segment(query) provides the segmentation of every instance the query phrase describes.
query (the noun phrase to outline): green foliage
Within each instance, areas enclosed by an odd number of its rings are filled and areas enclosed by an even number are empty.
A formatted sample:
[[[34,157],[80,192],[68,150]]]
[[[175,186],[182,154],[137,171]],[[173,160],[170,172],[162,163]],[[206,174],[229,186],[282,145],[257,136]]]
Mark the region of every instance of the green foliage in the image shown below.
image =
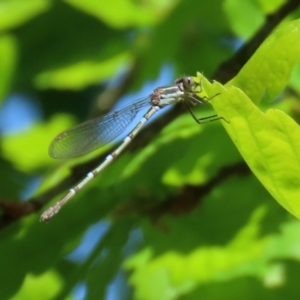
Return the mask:
[[[17,56],[16,42],[15,41],[13,37],[8,35],[2,35],[0,38],[0,74],[3,76],[1,81],[0,82],[0,104],[3,100],[3,99],[7,94],[9,90],[13,74],[15,71],[15,67]]]
[[[125,267],[129,269],[135,269],[135,270],[129,281],[137,288],[136,295],[138,299],[174,299],[193,290],[196,286],[211,282],[226,281],[245,276],[253,276],[267,281],[269,277],[275,284],[276,279],[282,277],[282,268],[279,268],[277,263],[270,262],[279,258],[290,258],[294,256],[294,249],[299,247],[300,228],[297,222],[286,224],[283,230],[285,234],[279,236],[274,234],[259,238],[260,223],[265,214],[266,209],[262,207],[256,210],[249,221],[228,244],[223,247],[210,246],[197,248],[186,255],[176,252],[170,251],[153,259],[153,254],[150,249],[146,249],[126,262]],[[286,249],[277,251],[269,251],[284,243]],[[289,233],[292,233],[292,237],[289,241],[285,240]]]
[[[45,150],[48,146],[54,136],[65,128],[70,127],[74,124],[68,115],[56,115],[54,118],[45,124],[39,123],[35,124],[31,129],[20,133],[11,134],[4,139],[2,145],[3,156],[9,160],[11,157],[15,157],[12,162],[18,170],[27,171],[37,170],[39,168],[50,165],[51,159]],[[31,149],[30,153],[20,151],[20,149]],[[31,146],[36,144],[36,140],[39,143],[34,147]]]
[[[248,97],[257,105],[263,97],[272,102],[280,94],[287,84],[295,64],[299,61],[300,53],[300,34],[299,30],[300,26],[300,20],[296,20],[286,24],[275,30],[259,48],[235,78],[228,83],[228,86],[233,85],[243,90]]]
[[[292,214],[300,219],[300,205],[299,201],[300,189],[300,144],[299,140],[300,134],[299,126],[287,115],[280,110],[270,109],[264,114],[252,103],[250,99],[255,103],[264,95],[269,99],[275,98],[287,84],[293,68],[300,54],[300,22],[297,20],[284,25],[273,33],[262,45],[236,77],[227,84],[225,89],[216,83],[213,88],[208,82],[207,94],[220,93],[216,100],[211,101],[217,113],[230,123],[223,122],[234,143],[252,171],[275,199]],[[293,49],[289,50],[292,43],[294,45]],[[289,53],[287,59],[285,53]]]
[[[296,11],[264,40],[254,45],[249,41],[262,26],[271,26],[265,14],[277,13],[277,18],[283,19],[280,0],[214,1],[203,0],[173,1],[101,1],[27,1],[7,0],[0,3],[0,103],[6,105],[7,96],[18,94],[37,102],[45,117],[18,132],[2,134],[0,146],[0,201],[1,209],[0,254],[1,260],[0,277],[1,299],[78,299],[74,290],[80,283],[86,286],[85,299],[104,299],[113,291],[118,299],[230,299],[238,297],[245,299],[298,299],[300,235],[300,226],[293,216],[300,217],[299,195],[300,191],[299,127],[295,121],[299,120],[299,31],[299,20],[290,21],[300,12]],[[85,120],[89,110],[96,110],[97,104],[90,102],[104,90],[101,99],[107,100],[125,90],[132,92],[156,78],[166,64],[178,78],[181,74],[195,75],[197,70],[216,81],[212,83],[199,73],[193,78],[203,86],[198,96],[210,98],[209,104],[191,108],[198,118],[214,115],[214,111],[224,119],[199,126],[187,112],[170,122],[170,113],[160,117],[163,127],[153,123],[133,141],[133,145],[61,210],[49,224],[40,224],[37,206],[47,207],[61,196],[60,192],[69,188],[87,172],[83,164],[109,151],[109,145],[80,158],[60,163],[48,157],[47,148],[54,136],[75,123]],[[247,53],[257,46],[258,50],[244,62],[238,58],[226,71],[228,82],[223,85],[217,81],[224,76],[216,71],[224,61],[235,56],[233,46],[236,37],[245,39]],[[20,201],[35,176],[43,177],[43,181],[28,201]],[[103,83],[122,70],[127,70],[125,83],[119,80],[107,89]],[[233,79],[236,65],[244,65]],[[16,107],[16,113],[23,109]]]
[[[49,6],[49,0],[29,0],[25,2],[21,0],[4,0],[1,2],[0,17],[0,30],[10,29],[20,25],[24,23],[34,17],[44,12]]]

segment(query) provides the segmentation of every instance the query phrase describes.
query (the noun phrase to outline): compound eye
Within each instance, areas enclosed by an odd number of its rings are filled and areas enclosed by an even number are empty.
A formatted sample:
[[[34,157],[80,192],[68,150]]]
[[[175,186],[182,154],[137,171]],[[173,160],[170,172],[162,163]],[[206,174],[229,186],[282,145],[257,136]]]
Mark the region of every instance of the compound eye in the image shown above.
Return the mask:
[[[190,76],[186,76],[184,79],[184,83],[185,87],[191,87],[193,84],[193,80]]]

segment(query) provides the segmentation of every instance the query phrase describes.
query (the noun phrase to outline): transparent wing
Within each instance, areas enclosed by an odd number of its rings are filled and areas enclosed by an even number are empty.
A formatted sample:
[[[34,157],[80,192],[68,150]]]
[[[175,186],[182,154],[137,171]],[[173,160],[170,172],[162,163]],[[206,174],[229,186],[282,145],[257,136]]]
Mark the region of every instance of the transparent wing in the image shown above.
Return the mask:
[[[139,100],[119,110],[97,118],[84,122],[65,131],[55,137],[49,147],[49,154],[51,157],[64,159],[79,156],[94,150],[108,143],[122,133],[133,120],[141,109],[151,105],[149,96]]]

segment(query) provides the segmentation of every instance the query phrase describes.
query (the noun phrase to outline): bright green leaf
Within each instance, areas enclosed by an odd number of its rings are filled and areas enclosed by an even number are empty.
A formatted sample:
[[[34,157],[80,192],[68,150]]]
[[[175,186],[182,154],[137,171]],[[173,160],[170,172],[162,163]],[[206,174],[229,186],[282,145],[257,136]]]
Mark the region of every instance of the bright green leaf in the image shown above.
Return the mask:
[[[162,20],[177,3],[177,1],[172,1],[168,0],[160,1],[155,0],[143,2],[138,2],[123,0],[116,0],[112,2],[106,2],[106,6],[101,2],[93,0],[84,1],[78,0],[64,0],[68,3],[90,14],[99,18],[110,26],[117,28],[127,28],[133,26],[146,26],[153,25]]]
[[[244,1],[234,0],[228,0],[224,2],[224,8],[227,15],[230,23],[233,30],[239,37],[243,38],[247,38],[251,37],[256,30],[263,24],[264,20],[264,16],[258,5],[254,1],[248,0]],[[248,12],[246,13],[240,13],[242,12]]]
[[[272,13],[285,3],[285,0],[254,0],[254,2],[255,2],[262,8],[264,12],[269,14]]]
[[[27,1],[19,0],[2,0],[0,3],[0,30],[4,30],[18,26],[34,17],[48,9],[50,6],[51,1],[47,0],[25,0]]]
[[[281,111],[275,110],[269,110],[265,113],[261,112],[241,90],[232,86],[228,88],[222,87],[219,83],[215,82],[212,84],[202,78],[206,92],[210,95],[221,93],[211,101],[211,102],[219,116],[221,116],[227,121],[223,121],[225,128],[241,154],[252,171],[271,194],[280,204],[296,217],[300,218],[300,204],[299,200],[300,188],[300,128],[291,118]]]
[[[284,236],[271,235],[261,238],[259,233],[262,219],[265,215],[266,211],[265,207],[260,207],[254,212],[249,221],[236,235],[228,245],[221,247],[214,246],[200,247],[191,252],[186,254],[170,251],[153,258],[153,252],[147,248],[127,260],[123,267],[132,271],[130,282],[135,288],[135,295],[136,299],[176,299],[194,289],[198,286],[210,282],[226,281],[243,276],[253,276],[262,280],[277,275],[277,281],[284,282],[284,274],[274,267],[273,262],[274,258],[293,256],[294,251],[294,247],[299,248],[299,239],[287,239],[291,233],[298,237],[300,233],[300,228],[298,222],[291,223],[284,226]],[[285,241],[286,248],[284,252],[279,249],[278,244]],[[276,244],[278,248],[273,248]]]
[[[35,276],[31,274],[28,274],[25,279],[22,286],[17,294],[11,298],[11,300],[28,299],[34,300],[49,299],[53,298],[62,286],[62,282],[60,277],[52,271],[50,271],[45,273],[40,276]],[[65,300],[73,298],[67,297]]]
[[[263,96],[270,100],[274,100],[282,91],[287,84],[290,77],[291,77],[292,71],[300,56],[300,20],[296,20],[283,25],[273,32],[259,48],[235,78],[228,83],[229,86],[232,85],[242,89],[245,94],[255,103],[259,103]]]
[[[48,88],[67,89],[81,89],[89,85],[111,77],[120,64],[128,63],[129,57],[127,53],[123,53],[104,61],[99,62],[93,61],[81,61],[72,65],[53,70],[40,73],[35,79],[35,85],[39,88],[44,89]]]
[[[62,116],[56,116],[48,124],[36,124],[31,128],[22,132],[9,135],[3,137],[2,144],[3,156],[14,164],[17,169],[24,171],[31,171],[50,164],[53,160],[48,154],[48,148],[51,141],[58,133],[72,125],[73,121],[70,117]]]

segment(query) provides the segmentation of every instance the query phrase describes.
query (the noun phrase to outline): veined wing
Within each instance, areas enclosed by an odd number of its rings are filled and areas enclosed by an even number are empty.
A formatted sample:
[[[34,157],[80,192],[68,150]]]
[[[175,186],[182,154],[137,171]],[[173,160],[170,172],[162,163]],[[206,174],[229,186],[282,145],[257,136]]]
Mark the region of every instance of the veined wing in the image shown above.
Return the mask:
[[[108,143],[121,134],[134,119],[139,111],[147,106],[150,106],[150,97],[148,96],[132,103],[129,105],[117,111],[112,112],[104,116],[89,120],[65,131],[56,136],[49,147],[49,154],[51,157],[65,159],[79,156],[92,151]]]

